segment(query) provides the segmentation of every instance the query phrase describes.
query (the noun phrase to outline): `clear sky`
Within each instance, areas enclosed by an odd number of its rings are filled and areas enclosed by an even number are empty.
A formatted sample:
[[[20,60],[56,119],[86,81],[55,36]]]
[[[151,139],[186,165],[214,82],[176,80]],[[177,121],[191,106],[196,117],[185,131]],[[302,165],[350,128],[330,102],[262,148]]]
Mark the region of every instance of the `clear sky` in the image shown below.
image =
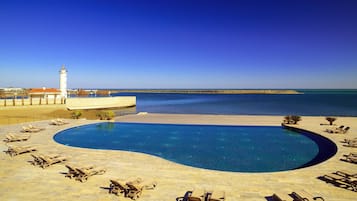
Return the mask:
[[[140,0],[46,0],[0,0],[0,87],[59,87],[59,71],[63,63],[68,71],[68,88],[75,88],[357,88],[357,0],[352,0],[260,0],[231,1],[217,0]]]

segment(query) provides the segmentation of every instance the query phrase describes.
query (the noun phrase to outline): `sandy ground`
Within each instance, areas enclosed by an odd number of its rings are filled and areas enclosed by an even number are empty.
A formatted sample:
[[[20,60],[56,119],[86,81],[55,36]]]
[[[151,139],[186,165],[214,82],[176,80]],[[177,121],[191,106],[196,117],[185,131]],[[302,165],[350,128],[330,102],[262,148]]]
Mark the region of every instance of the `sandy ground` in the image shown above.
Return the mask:
[[[0,106],[0,125],[19,124],[17,123],[30,122],[52,119],[61,118],[70,118],[73,111],[69,111],[64,105],[35,105],[31,106],[8,106],[6,107]],[[97,119],[96,114],[102,110],[80,110],[82,114],[80,118],[84,118],[92,120]]]
[[[327,124],[323,117],[303,117],[298,126],[324,136],[335,142],[338,147],[338,151],[336,155],[327,161],[311,167],[296,170],[271,173],[242,173],[215,171],[195,168],[178,164],[150,155],[123,151],[97,150],[70,147],[56,143],[53,139],[54,135],[61,130],[80,125],[99,122],[95,120],[77,120],[67,119],[70,123],[63,126],[50,126],[48,120],[35,121],[30,123],[46,130],[32,134],[28,141],[15,144],[36,146],[39,153],[50,154],[60,154],[69,158],[67,163],[79,166],[94,165],[108,170],[104,175],[94,176],[84,183],[65,178],[64,173],[68,171],[62,163],[43,169],[30,165],[31,156],[27,154],[11,157],[4,153],[0,154],[0,200],[112,200],[130,200],[130,199],[108,194],[109,179],[126,179],[136,177],[140,177],[147,181],[156,181],[159,185],[153,190],[146,190],[138,200],[149,201],[172,201],[181,196],[188,190],[201,190],[226,191],[226,201],[268,200],[265,198],[275,193],[292,201],[288,194],[294,191],[307,193],[316,196],[322,196],[327,200],[333,200],[350,201],[355,200],[357,193],[346,189],[337,187],[322,181],[317,177],[340,170],[357,173],[356,164],[340,161],[342,155],[351,152],[356,152],[357,148],[344,147],[340,140],[357,137],[357,118],[347,117],[338,117],[335,125],[343,125],[352,127],[347,134],[329,134],[323,131],[330,126],[320,124]],[[284,117],[278,116],[246,116],[224,115],[188,115],[166,114],[144,114],[142,115],[129,115],[117,117],[115,121],[122,122],[180,123],[199,124],[234,125],[279,125]],[[21,126],[29,123],[20,123],[9,125],[0,125],[0,140],[9,132],[20,133]],[[0,143],[1,152],[7,150],[7,144]]]
[[[36,105],[32,106],[11,106],[5,107],[1,106],[0,109],[0,125],[13,124],[15,124],[25,122],[30,122],[49,119],[54,118],[70,118],[70,112],[67,111],[64,105],[45,105],[41,106]]]

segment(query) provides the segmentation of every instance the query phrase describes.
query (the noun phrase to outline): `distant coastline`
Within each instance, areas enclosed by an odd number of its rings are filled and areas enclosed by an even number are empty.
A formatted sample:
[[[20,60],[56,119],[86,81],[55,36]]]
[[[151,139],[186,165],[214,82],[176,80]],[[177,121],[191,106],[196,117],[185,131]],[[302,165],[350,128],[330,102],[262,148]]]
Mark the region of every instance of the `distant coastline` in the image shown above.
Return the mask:
[[[302,93],[295,90],[276,90],[260,89],[254,90],[246,89],[242,90],[238,89],[237,90],[233,89],[217,89],[219,90],[213,89],[123,89],[119,90],[115,90],[110,92],[113,93],[125,93],[123,92],[130,93],[172,93],[193,94],[300,94]]]

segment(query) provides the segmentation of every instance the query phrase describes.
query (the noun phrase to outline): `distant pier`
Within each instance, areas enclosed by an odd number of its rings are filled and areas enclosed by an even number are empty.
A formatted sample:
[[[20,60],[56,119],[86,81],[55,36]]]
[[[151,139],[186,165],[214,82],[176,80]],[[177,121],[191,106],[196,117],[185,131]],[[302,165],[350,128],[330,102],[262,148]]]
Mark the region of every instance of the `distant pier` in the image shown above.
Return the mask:
[[[295,90],[289,90],[261,89],[256,89],[258,90],[252,89],[216,89],[185,89],[122,89],[120,90],[112,90],[112,93],[131,92],[132,93],[172,93],[193,94],[301,94],[301,93]]]

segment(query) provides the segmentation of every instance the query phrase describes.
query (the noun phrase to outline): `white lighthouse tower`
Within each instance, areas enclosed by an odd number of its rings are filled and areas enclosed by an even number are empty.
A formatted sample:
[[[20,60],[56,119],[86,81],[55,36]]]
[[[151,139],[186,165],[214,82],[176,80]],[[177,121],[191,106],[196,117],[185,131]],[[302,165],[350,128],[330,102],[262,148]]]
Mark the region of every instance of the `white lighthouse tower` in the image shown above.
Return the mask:
[[[67,98],[67,71],[64,65],[62,65],[62,67],[60,71],[60,84],[61,98]]]

